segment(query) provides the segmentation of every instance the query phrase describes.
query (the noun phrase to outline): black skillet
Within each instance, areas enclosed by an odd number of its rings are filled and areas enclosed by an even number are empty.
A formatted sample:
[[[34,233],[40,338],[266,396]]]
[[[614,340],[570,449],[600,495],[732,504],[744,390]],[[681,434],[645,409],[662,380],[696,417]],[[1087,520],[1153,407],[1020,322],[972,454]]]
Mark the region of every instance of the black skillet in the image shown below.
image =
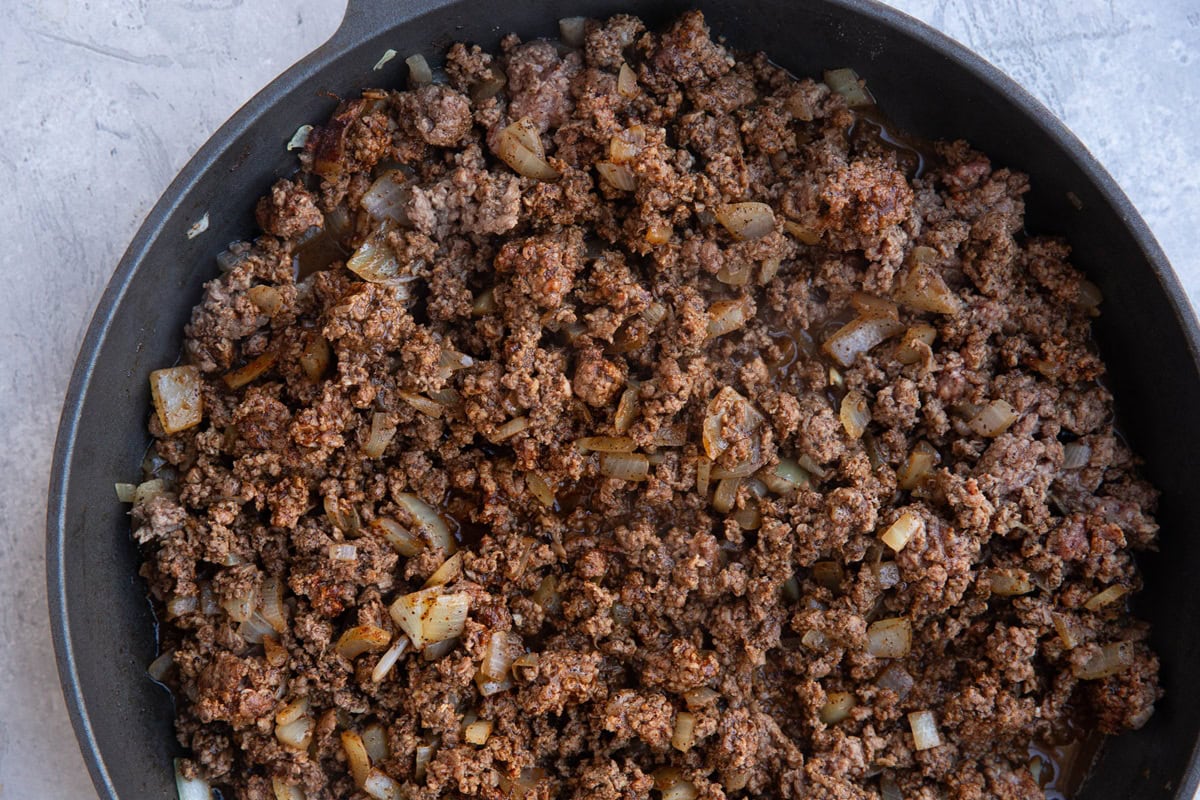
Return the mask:
[[[373,67],[387,49],[437,58],[453,40],[469,40],[491,49],[508,30],[529,38],[555,35],[558,17],[636,12],[655,27],[691,5],[703,8],[712,27],[738,49],[762,50],[801,76],[840,66],[856,67],[898,127],[925,138],[966,138],[1001,164],[1024,170],[1034,179],[1027,210],[1029,230],[1068,236],[1076,260],[1108,298],[1096,330],[1129,440],[1147,462],[1147,473],[1161,490],[1162,553],[1143,559],[1147,588],[1136,609],[1154,623],[1153,645],[1161,655],[1167,695],[1145,730],[1110,740],[1079,799],[1192,798],[1200,781],[1196,747],[1200,721],[1200,693],[1193,685],[1200,662],[1200,592],[1192,592],[1200,565],[1200,473],[1190,468],[1200,448],[1198,347],[1200,331],[1165,256],[1125,196],[1091,155],[1044,107],[976,55],[908,17],[866,0],[624,0],[414,0],[350,0],[344,23],[328,42],[269,85],[222,127],[187,165],[150,214],[118,267],[89,328],[66,398],[49,491],[48,586],[58,665],[70,713],[97,790],[104,799],[145,800],[173,799],[171,700],[144,672],[155,655],[154,621],[140,581],[125,508],[114,497],[113,482],[135,480],[147,443],[148,371],[176,361],[183,326],[206,281],[215,275],[214,256],[230,242],[254,234],[252,209],[256,198],[297,163],[283,146],[300,124],[322,122],[336,105],[332,95],[351,96],[361,87],[401,85],[405,69],[402,56],[374,72]],[[189,239],[186,232],[207,216],[207,230]]]

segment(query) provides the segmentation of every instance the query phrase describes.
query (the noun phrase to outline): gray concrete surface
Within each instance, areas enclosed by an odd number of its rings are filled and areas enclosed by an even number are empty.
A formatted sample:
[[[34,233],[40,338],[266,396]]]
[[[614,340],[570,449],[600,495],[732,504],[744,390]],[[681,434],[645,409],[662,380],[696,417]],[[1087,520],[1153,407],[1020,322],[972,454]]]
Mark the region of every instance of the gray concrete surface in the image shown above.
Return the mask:
[[[265,83],[332,33],[342,15],[344,0],[15,0],[5,4],[0,33],[0,103],[7,115],[0,160],[0,359],[0,607],[0,800],[95,797],[64,711],[48,632],[43,563],[44,502],[50,455],[63,392],[91,311],[117,261],[147,211],[187,159],[231,113]],[[1117,178],[1156,233],[1194,300],[1200,297],[1200,261],[1193,244],[1200,206],[1200,6],[1193,0],[893,0],[892,4],[934,25],[981,53],[1030,89],[1075,131]]]

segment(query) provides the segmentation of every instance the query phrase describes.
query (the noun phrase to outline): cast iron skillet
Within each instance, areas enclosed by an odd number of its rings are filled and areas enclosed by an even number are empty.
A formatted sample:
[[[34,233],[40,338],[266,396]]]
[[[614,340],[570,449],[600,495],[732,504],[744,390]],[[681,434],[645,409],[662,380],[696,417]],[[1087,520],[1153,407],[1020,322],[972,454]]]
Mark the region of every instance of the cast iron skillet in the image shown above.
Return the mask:
[[[1108,299],[1097,330],[1129,441],[1147,460],[1148,475],[1161,490],[1162,554],[1143,559],[1148,589],[1136,605],[1154,624],[1153,644],[1162,658],[1166,697],[1146,729],[1111,741],[1080,798],[1192,798],[1200,779],[1196,748],[1200,719],[1200,694],[1191,685],[1200,663],[1200,593],[1187,591],[1200,567],[1200,475],[1188,468],[1200,449],[1200,427],[1188,412],[1200,408],[1197,324],[1163,253],[1122,192],[1088,152],[1045,108],[980,58],[920,23],[868,0],[546,0],[499,3],[492,0],[350,0],[345,20],[332,39],[269,85],[218,131],[177,177],[143,224],[103,296],[79,356],[63,412],[49,493],[48,586],[58,664],[70,714],[97,789],[104,799],[151,800],[173,798],[171,699],[144,674],[155,653],[154,620],[140,579],[125,508],[114,498],[113,481],[135,480],[147,444],[148,372],[176,361],[189,311],[216,270],[213,259],[230,241],[253,235],[253,203],[277,177],[293,171],[296,157],[283,147],[299,124],[321,122],[336,105],[332,95],[351,96],[363,86],[397,86],[404,76],[403,57],[371,70],[386,49],[439,56],[453,40],[471,40],[491,49],[511,29],[526,38],[555,35],[558,17],[636,12],[654,28],[690,6],[702,7],[712,27],[739,49],[761,49],[801,76],[842,65],[858,69],[899,127],[924,137],[965,137],[997,161],[1031,174],[1034,188],[1028,199],[1029,229],[1068,236],[1076,259]],[[208,230],[189,240],[185,232],[208,214]]]

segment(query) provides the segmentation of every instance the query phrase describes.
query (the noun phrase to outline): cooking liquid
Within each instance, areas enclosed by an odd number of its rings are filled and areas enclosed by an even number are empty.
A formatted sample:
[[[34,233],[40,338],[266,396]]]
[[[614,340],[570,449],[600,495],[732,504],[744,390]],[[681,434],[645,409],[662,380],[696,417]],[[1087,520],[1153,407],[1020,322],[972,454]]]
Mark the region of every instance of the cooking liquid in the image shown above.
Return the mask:
[[[1030,757],[1043,761],[1043,767],[1039,782],[1045,791],[1046,800],[1071,800],[1086,780],[1098,756],[1104,735],[1093,733],[1062,745],[1031,744],[1029,748]]]

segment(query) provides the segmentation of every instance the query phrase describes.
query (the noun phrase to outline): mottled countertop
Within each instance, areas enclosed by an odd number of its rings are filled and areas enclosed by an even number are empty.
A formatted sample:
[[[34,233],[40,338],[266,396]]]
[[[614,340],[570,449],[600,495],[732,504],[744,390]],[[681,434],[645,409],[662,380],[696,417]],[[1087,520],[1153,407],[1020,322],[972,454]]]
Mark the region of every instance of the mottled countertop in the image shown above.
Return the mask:
[[[343,3],[306,0],[14,0],[3,5],[7,19],[0,29],[0,103],[8,117],[0,161],[0,273],[6,281],[0,299],[0,504],[0,800],[95,797],[65,712],[49,634],[44,575],[44,508],[51,452],[63,395],[80,341],[102,290],[138,225],[177,171],[222,122],[267,82],[330,35],[342,17]],[[1161,242],[1194,302],[1200,295],[1200,258],[1193,242],[1200,212],[1200,7],[1190,0],[895,0],[891,3],[973,48],[1025,86],[1071,127],[1121,184]]]

